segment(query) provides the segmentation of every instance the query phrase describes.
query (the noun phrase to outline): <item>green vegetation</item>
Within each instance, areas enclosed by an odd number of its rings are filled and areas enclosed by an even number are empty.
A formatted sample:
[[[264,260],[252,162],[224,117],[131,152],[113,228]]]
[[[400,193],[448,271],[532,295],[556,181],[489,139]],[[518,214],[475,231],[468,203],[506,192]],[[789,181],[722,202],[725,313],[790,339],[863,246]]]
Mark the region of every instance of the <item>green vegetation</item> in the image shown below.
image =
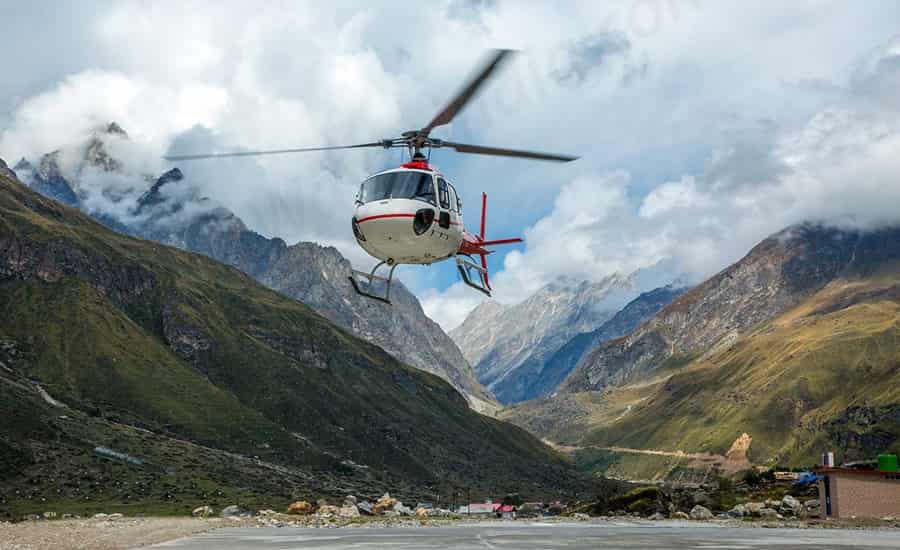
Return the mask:
[[[610,500],[608,506],[609,510],[614,511],[623,510],[629,513],[639,513],[642,515],[649,515],[663,508],[663,503],[665,499],[665,494],[657,487],[649,486],[647,487],[640,487],[627,492]]]
[[[754,438],[748,456],[753,463],[803,468],[816,463],[822,451],[837,450],[839,460],[869,458],[900,444],[900,279],[894,265],[832,283],[796,308],[765,324],[716,354],[687,361],[670,361],[657,380],[609,390],[600,399],[574,395],[569,401],[580,402],[588,431],[575,444],[603,447],[613,446],[664,451],[706,452],[724,456],[737,437],[746,432]],[[580,467],[613,476],[646,479],[677,474],[672,461],[634,455],[591,453],[579,457]]]
[[[197,503],[242,501],[277,506],[297,496],[356,494],[373,495],[385,490],[405,496],[426,495],[445,486],[469,486],[475,490],[514,489],[530,496],[563,494],[583,484],[561,457],[519,428],[473,413],[459,394],[440,378],[400,364],[380,349],[354,338],[301,304],[265,288],[238,271],[201,256],[115,234],[80,213],[43,198],[10,180],[0,177],[0,343],[1,411],[6,419],[0,426],[0,515],[70,507],[182,512]],[[100,457],[92,449],[102,446],[138,458],[140,466]],[[39,395],[41,388],[61,404],[53,405]]]

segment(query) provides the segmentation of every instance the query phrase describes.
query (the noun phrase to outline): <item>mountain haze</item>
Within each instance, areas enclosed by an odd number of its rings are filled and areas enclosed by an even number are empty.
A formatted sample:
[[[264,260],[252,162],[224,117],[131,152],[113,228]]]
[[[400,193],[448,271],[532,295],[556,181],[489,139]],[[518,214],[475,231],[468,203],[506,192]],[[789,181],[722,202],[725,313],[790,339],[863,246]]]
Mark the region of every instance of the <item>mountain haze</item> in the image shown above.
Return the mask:
[[[545,286],[521,303],[507,306],[491,301],[486,301],[471,312],[460,326],[449,333],[473,367],[478,379],[492,391],[502,403],[513,402],[529,398],[529,382],[539,375],[545,360],[575,335],[593,330],[611,317],[636,294],[633,279],[613,274],[596,283],[561,279]]]
[[[546,361],[540,373],[529,382],[526,400],[547,395],[556,389],[576,367],[583,356],[591,349],[605,342],[628,334],[685,291],[687,289],[665,286],[643,293],[630,302],[596,330],[578,334],[565,344]]]

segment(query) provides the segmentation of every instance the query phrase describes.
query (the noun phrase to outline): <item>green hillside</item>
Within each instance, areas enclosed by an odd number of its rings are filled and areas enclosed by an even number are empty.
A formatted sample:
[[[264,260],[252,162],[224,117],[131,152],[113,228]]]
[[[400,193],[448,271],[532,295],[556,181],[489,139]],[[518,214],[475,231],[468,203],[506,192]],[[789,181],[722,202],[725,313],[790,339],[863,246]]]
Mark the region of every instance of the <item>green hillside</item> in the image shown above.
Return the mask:
[[[558,455],[519,428],[476,414],[453,388],[437,377],[401,364],[384,352],[342,331],[303,305],[267,289],[240,272],[198,255],[112,233],[81,213],[37,195],[16,182],[0,176],[0,388],[4,412],[20,419],[0,425],[0,447],[3,483],[0,511],[12,512],[36,506],[34,498],[56,501],[73,498],[72,479],[47,480],[48,468],[124,468],[140,478],[142,468],[96,457],[93,447],[106,447],[132,455],[187,483],[204,483],[218,491],[266,498],[251,472],[284,472],[268,482],[285,502],[295,494],[374,494],[389,488],[395,492],[426,495],[454,486],[551,494],[569,491],[580,483]],[[21,486],[36,475],[39,498]],[[147,503],[172,500],[156,493],[143,499]],[[59,406],[41,398],[42,387]],[[220,464],[237,463],[230,475]],[[101,475],[118,482],[114,470]],[[180,506],[204,499],[195,495]]]
[[[596,392],[582,392],[525,404],[504,414],[508,418],[549,439],[584,449],[577,454],[583,468],[618,476],[641,478],[673,476],[679,468],[706,467],[703,457],[680,455],[678,451],[693,455],[707,453],[723,459],[736,439],[746,432],[753,438],[747,456],[752,464],[800,466],[815,465],[823,451],[836,451],[839,460],[871,459],[879,452],[900,450],[900,268],[880,249],[858,250],[858,261],[844,275],[774,320],[762,323],[735,341],[701,357],[674,357],[645,380]],[[642,454],[630,450],[659,451],[658,455]],[[896,240],[880,242],[896,246]]]
[[[814,464],[822,451],[834,450],[845,459],[869,458],[900,442],[900,286],[895,272],[859,281],[833,283],[797,308],[769,323],[764,324],[729,348],[706,359],[695,361],[658,384],[626,415],[584,437],[583,444],[666,449],[724,454],[737,437],[745,432],[754,437],[749,456],[756,463],[784,463],[797,466]],[[868,417],[864,425],[854,425],[853,418]]]

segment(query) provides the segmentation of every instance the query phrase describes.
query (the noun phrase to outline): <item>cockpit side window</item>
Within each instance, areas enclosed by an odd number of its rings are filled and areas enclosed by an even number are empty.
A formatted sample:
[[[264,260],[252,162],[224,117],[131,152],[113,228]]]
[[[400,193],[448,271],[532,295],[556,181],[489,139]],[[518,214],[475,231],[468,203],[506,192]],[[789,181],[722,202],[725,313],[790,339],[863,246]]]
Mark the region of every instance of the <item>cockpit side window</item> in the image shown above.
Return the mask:
[[[459,207],[459,203],[456,191],[454,187],[448,181],[449,191],[449,195],[450,209],[455,212],[459,212],[460,211]]]
[[[450,202],[448,185],[445,179],[438,177],[438,195],[440,207],[443,209],[450,209]]]

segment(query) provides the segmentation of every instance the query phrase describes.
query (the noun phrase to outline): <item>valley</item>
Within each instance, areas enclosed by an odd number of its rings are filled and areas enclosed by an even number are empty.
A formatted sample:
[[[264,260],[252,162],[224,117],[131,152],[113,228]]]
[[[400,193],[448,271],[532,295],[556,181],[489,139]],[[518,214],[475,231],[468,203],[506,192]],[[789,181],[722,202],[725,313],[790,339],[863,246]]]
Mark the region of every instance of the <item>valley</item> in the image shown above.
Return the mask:
[[[242,272],[199,255],[114,233],[82,213],[38,195],[16,181],[0,175],[0,306],[6,314],[0,321],[0,407],[5,418],[0,435],[4,477],[0,486],[0,509],[6,517],[53,508],[104,509],[111,503],[126,511],[132,502],[142,510],[181,514],[207,502],[237,501],[278,506],[296,499],[350,493],[374,496],[387,490],[407,498],[429,498],[460,485],[485,493],[505,487],[537,495],[574,490],[595,491],[558,455],[523,430],[472,411],[463,397],[442,378],[399,363],[393,356],[339,328],[304,305],[266,288]]]
[[[746,448],[747,465],[766,467],[808,467],[817,463],[822,452],[833,449],[843,461],[862,460],[900,445],[899,376],[900,296],[897,292],[900,236],[894,229],[856,234],[801,225],[763,242],[742,260],[683,295],[630,335],[599,345],[588,353],[554,396],[510,406],[500,415],[557,444],[577,447],[575,454],[587,469],[619,477],[646,479],[674,479],[687,470],[703,470],[707,467],[668,459],[700,453],[724,457],[743,433],[753,440]],[[724,474],[736,471],[722,461],[714,468]],[[764,266],[772,275],[761,276],[755,265]],[[793,258],[803,257],[802,271]],[[745,299],[752,299],[752,307],[743,305]]]

